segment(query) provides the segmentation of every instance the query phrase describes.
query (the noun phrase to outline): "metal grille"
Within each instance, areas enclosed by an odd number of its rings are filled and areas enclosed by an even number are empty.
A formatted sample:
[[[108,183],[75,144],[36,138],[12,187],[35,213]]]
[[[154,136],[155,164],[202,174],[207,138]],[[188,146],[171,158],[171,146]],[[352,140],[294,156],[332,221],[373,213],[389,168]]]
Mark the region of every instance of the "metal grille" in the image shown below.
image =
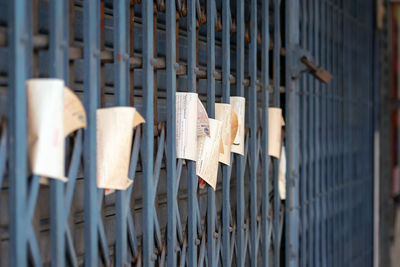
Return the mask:
[[[151,265],[165,266],[370,266],[372,262],[373,91],[377,66],[373,64],[373,0],[313,0],[186,0],[83,0],[13,0],[1,0],[0,12],[0,110],[2,117],[0,132],[0,266],[8,266],[102,266]],[[220,164],[217,189],[199,189],[194,162],[175,159],[175,95],[177,91],[197,92],[213,119],[215,102],[229,103],[229,96],[246,96],[246,127],[245,156],[232,154],[231,167]],[[25,80],[31,77],[61,77],[83,100],[87,115],[88,127],[66,138],[68,183],[52,180],[49,186],[39,185],[40,177],[29,175],[26,158],[26,105]],[[129,175],[134,182],[129,189],[104,197],[104,191],[96,188],[96,109],[103,106],[136,106],[147,122],[134,133]],[[279,160],[268,155],[268,107],[283,107],[286,121],[287,199],[283,202],[278,195]],[[321,81],[321,71],[331,72],[333,79],[328,84]]]

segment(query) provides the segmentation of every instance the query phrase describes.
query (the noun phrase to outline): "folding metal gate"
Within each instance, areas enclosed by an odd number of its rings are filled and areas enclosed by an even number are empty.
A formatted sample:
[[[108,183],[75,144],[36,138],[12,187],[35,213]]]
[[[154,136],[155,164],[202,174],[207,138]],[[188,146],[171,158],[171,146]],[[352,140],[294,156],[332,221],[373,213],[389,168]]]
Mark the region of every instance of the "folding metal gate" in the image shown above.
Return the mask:
[[[0,5],[0,84],[0,111],[2,115],[0,147],[0,265],[21,266],[31,265],[74,266],[127,265],[248,266],[370,266],[372,261],[372,148],[373,79],[377,66],[373,64],[373,19],[374,1],[370,0],[270,0],[233,1],[223,0],[135,0],[59,0],[1,0]],[[246,156],[232,155],[233,166],[220,165],[217,190],[199,189],[194,162],[175,159],[175,91],[198,92],[208,111],[210,117],[214,117],[214,102],[228,103],[230,96],[246,96]],[[88,127],[68,137],[67,183],[52,180],[49,187],[40,185],[38,176],[30,176],[27,168],[25,82],[30,77],[61,77],[83,99],[87,114]],[[127,190],[105,197],[103,191],[96,188],[96,109],[101,106],[136,106],[147,121],[141,129],[135,131],[129,175],[135,183]],[[278,192],[278,160],[268,156],[268,107],[281,107],[285,110],[287,161],[287,200],[281,201]],[[333,80],[327,84],[319,81],[329,71]]]

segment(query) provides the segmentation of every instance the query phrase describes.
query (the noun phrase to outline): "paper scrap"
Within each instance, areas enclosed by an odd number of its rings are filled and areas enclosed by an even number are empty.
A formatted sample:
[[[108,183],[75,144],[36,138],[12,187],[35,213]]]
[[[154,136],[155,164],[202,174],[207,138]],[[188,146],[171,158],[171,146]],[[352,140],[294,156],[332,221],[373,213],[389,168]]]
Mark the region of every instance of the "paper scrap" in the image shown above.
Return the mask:
[[[219,161],[225,164],[230,166],[230,162],[231,154],[230,156],[231,148],[231,124],[232,108],[230,104],[215,103],[215,119],[221,121],[222,123],[222,132],[221,136],[222,136],[223,149],[223,153],[220,153],[219,157]]]
[[[281,153],[281,155],[279,167],[279,181],[278,185],[279,189],[279,193],[281,200],[285,200],[286,198],[286,163],[285,146],[282,146]]]
[[[239,97],[235,96],[237,97],[230,97],[230,102],[232,106],[233,111],[234,110],[237,115],[238,121],[238,129],[231,147],[231,152],[236,153],[243,155],[244,155],[244,151],[245,129],[245,98],[243,97]]]
[[[65,87],[64,90],[64,135],[67,136],[71,133],[81,128],[86,128],[86,117],[85,110],[79,98],[70,89]]]
[[[282,126],[284,125],[284,121],[282,115],[282,110],[279,108],[269,108],[268,111],[268,154],[273,157],[280,158],[281,146],[281,138]]]
[[[206,136],[202,136],[198,138],[198,147],[196,167],[196,174],[200,177],[206,182],[215,190],[217,181],[218,168],[219,156],[219,146],[221,138],[222,126],[222,122],[214,119],[209,119],[209,123],[210,137]]]
[[[198,136],[202,136],[205,135],[209,137],[210,136],[209,129],[209,122],[207,112],[199,98],[198,97],[197,116],[197,134]]]
[[[197,121],[198,95],[195,93],[189,93],[177,92],[176,95],[176,154],[177,158],[187,159],[194,161],[196,160],[197,146]]]
[[[235,111],[232,108],[231,115],[231,146],[232,146],[236,137],[238,129],[238,117]]]
[[[58,179],[62,181],[66,181],[64,174],[64,160],[65,154],[63,105],[64,101],[64,81],[59,79],[31,79],[26,82],[27,94],[28,134],[27,140],[30,168],[33,174],[43,177]]]
[[[112,189],[106,191],[106,194],[112,193],[114,189],[119,190],[126,190],[132,183],[128,176],[133,134],[133,128],[145,121],[140,114],[132,107],[113,107],[111,108],[106,108],[98,109],[96,113],[97,117],[97,185],[99,188]]]

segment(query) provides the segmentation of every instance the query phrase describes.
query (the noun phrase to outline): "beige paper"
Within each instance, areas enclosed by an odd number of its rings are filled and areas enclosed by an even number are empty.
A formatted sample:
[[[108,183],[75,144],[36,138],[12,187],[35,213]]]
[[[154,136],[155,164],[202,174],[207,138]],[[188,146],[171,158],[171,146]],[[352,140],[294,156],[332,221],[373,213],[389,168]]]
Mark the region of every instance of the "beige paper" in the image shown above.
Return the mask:
[[[31,79],[26,82],[27,92],[28,133],[27,139],[30,168],[33,174],[43,177],[58,179],[63,181],[67,180],[64,175],[64,157],[65,151],[64,132],[64,81],[59,79]]]
[[[222,122],[214,119],[209,119],[209,123],[210,137],[206,136],[202,136],[198,138],[198,147],[196,167],[196,174],[200,177],[206,182],[215,190],[217,181],[218,168],[219,156],[219,146],[221,138]]]
[[[231,146],[232,146],[236,137],[238,130],[238,117],[235,111],[232,108],[231,115]]]
[[[140,114],[132,107],[115,107],[109,108],[98,109],[96,113],[97,117],[97,186],[100,188],[111,189],[106,191],[106,194],[112,193],[114,189],[119,190],[125,190],[131,185],[132,181],[128,177],[129,166],[131,151],[133,132],[133,128],[144,121]]]
[[[231,142],[231,124],[232,108],[230,104],[215,103],[215,119],[221,121],[222,123],[222,137],[223,149],[224,149],[223,153],[220,153],[219,157],[219,161],[225,164],[230,166],[230,162]]]
[[[195,93],[191,93],[177,92],[176,95],[176,154],[177,158],[187,159],[195,161],[197,152],[197,121],[198,95]]]
[[[64,90],[64,135],[67,136],[71,133],[81,128],[86,128],[86,117],[85,110],[79,98],[75,95],[73,91],[65,87]]]
[[[268,145],[269,155],[278,158],[280,158],[281,146],[281,138],[282,126],[284,125],[284,121],[282,115],[282,110],[279,108],[269,108],[268,111]]]
[[[231,148],[231,152],[236,153],[243,155],[244,155],[244,149],[245,127],[245,98],[243,97],[230,97],[230,102],[232,106],[232,109],[236,112],[238,119],[238,130],[237,132]]]
[[[209,130],[210,132],[209,127],[210,127],[207,112],[199,98],[198,98],[197,117],[197,136],[203,136],[205,135],[209,137],[210,135]]]
[[[281,155],[279,167],[279,183],[278,185],[279,189],[279,193],[281,200],[285,200],[286,198],[286,163],[285,146],[282,146],[281,153]]]

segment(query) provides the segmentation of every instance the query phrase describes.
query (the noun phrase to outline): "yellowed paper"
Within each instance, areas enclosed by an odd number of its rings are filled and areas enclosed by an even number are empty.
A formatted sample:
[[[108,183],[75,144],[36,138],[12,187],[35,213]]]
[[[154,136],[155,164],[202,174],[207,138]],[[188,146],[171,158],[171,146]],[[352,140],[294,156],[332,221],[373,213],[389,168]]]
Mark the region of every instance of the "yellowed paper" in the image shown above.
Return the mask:
[[[221,121],[222,123],[222,133],[223,153],[220,153],[219,157],[219,161],[225,164],[230,166],[231,140],[231,124],[232,108],[230,104],[215,103],[215,119]]]
[[[177,158],[187,159],[195,161],[197,152],[197,121],[198,95],[195,93],[191,93],[177,92],[176,95],[176,154]]]
[[[284,125],[284,121],[282,115],[282,110],[279,108],[269,108],[268,111],[268,145],[269,155],[278,158],[280,158],[281,146],[281,140],[282,126]]]
[[[125,190],[131,185],[132,181],[128,177],[129,166],[131,151],[133,132],[133,128],[144,121],[134,107],[114,107],[112,108],[97,109],[97,184],[99,188],[111,189],[106,191],[107,194],[113,192],[113,190]]]
[[[286,199],[286,163],[285,146],[282,146],[281,153],[281,155],[279,167],[279,185],[278,183],[280,197],[282,201],[283,200]]]
[[[205,135],[209,137],[210,136],[209,129],[209,121],[208,117],[207,112],[204,107],[202,103],[198,97],[197,117],[197,136],[203,136]]]
[[[234,139],[233,144],[231,148],[231,152],[236,153],[243,155],[244,155],[244,149],[245,127],[245,98],[243,97],[230,97],[230,101],[232,108],[236,113],[238,118],[238,129]]]
[[[63,181],[67,180],[64,175],[64,157],[65,151],[64,132],[64,81],[59,79],[31,79],[26,82],[27,94],[28,134],[27,140],[30,168],[33,174],[43,177],[58,179]]]
[[[235,111],[232,108],[231,121],[231,146],[232,146],[236,137],[238,129],[238,117]]]
[[[206,182],[215,190],[217,181],[218,166],[219,158],[219,146],[221,138],[222,122],[214,119],[209,119],[209,126],[210,138],[206,135],[202,136],[198,138],[198,149],[196,167],[196,174],[200,177]]]
[[[79,98],[70,89],[65,87],[64,90],[64,135],[67,136],[71,133],[81,128],[86,128],[86,117],[85,110]]]

